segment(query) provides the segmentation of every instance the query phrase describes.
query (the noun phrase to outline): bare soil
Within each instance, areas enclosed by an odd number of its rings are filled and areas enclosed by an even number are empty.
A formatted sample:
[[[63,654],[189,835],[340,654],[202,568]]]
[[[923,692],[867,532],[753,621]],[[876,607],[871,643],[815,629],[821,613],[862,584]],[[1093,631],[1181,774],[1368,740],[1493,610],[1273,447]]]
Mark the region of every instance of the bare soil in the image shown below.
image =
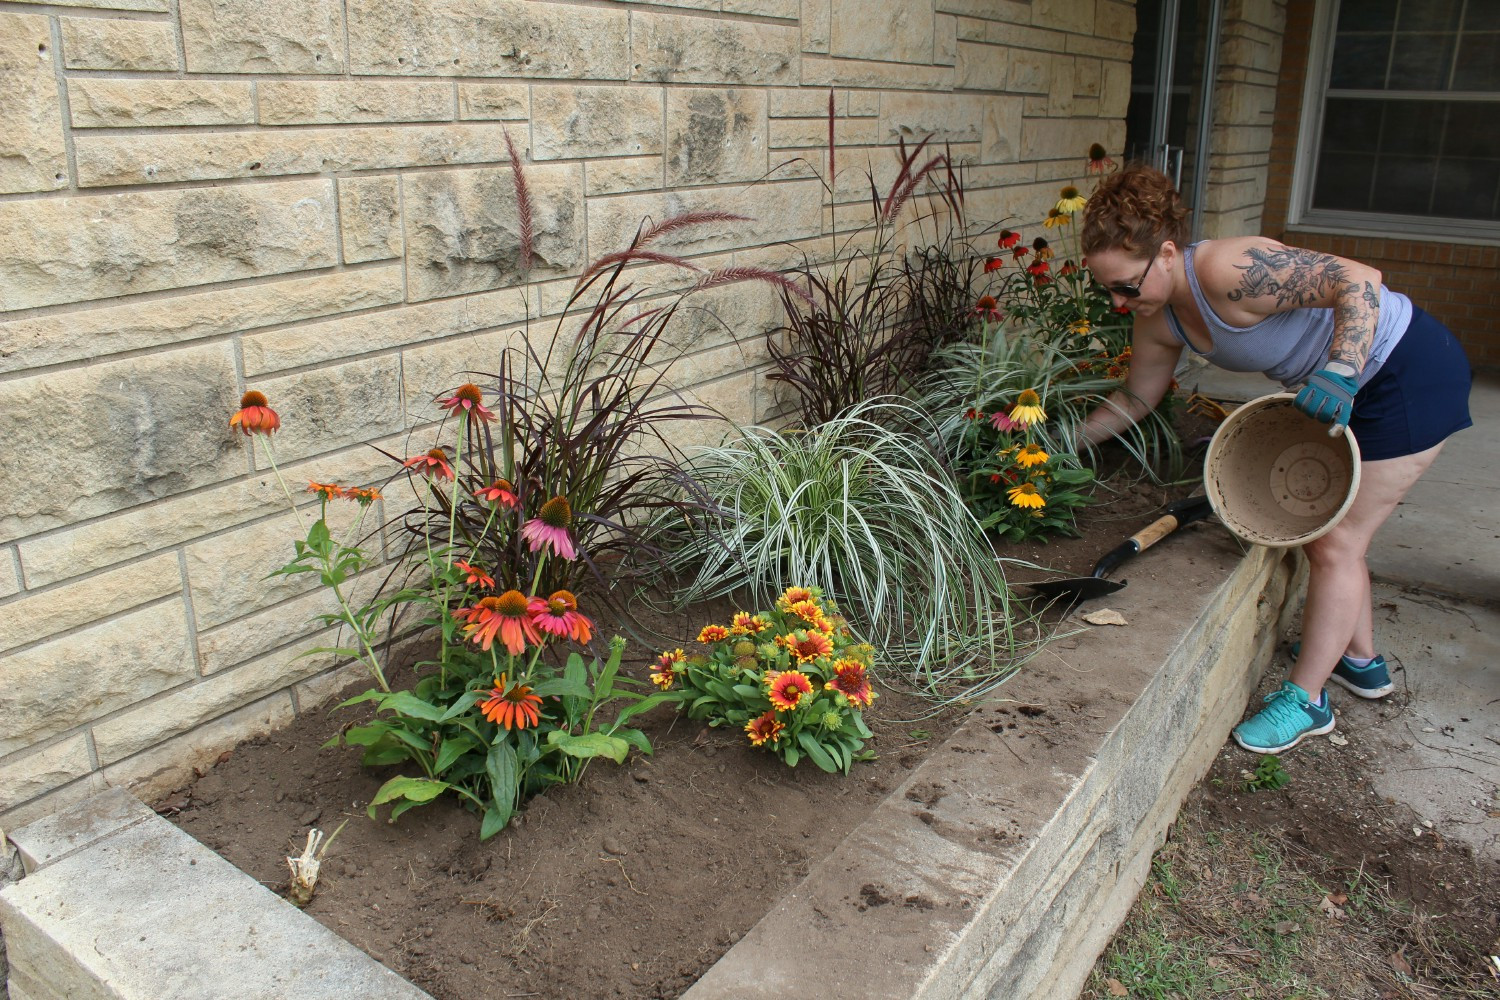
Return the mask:
[[[156,809],[269,888],[285,889],[288,856],[300,853],[309,828],[339,829],[308,914],[441,1000],[478,998],[677,997],[848,833],[962,720],[956,711],[928,718],[928,705],[910,694],[886,689],[868,715],[877,761],[858,765],[848,779],[803,766],[792,770],[727,733],[656,710],[642,724],[656,750],[652,757],[633,756],[622,768],[598,761],[581,783],[534,798],[511,828],[480,844],[477,818],[446,799],[408,813],[394,826],[368,819],[363,808],[390,771],[360,768],[358,750],[321,748],[343,725],[365,719],[368,707],[307,713],[283,731],[239,745],[207,773],[158,804]],[[1014,547],[1013,555],[1064,575],[1087,575],[1100,555],[1158,516],[1162,505],[1191,491],[1117,482],[1079,517],[1083,537]],[[681,646],[721,609],[697,609],[649,625]],[[643,680],[655,651],[632,643],[626,672]]]

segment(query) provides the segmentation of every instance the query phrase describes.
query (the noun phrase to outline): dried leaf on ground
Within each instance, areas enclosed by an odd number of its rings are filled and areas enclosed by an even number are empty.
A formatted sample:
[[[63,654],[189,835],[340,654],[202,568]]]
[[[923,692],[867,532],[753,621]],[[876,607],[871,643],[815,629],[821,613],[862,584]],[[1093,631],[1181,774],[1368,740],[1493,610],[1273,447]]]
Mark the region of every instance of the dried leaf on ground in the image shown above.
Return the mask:
[[[1300,929],[1300,925],[1294,921],[1286,920],[1276,922],[1273,926],[1273,930],[1277,935],[1284,936],[1298,932]]]
[[[1319,909],[1332,920],[1343,920],[1347,918],[1347,912],[1335,902],[1332,897],[1325,895],[1319,905]]]
[[[1112,609],[1101,609],[1082,616],[1084,621],[1093,625],[1110,625],[1125,626],[1129,624],[1121,613]]]
[[[1330,735],[1329,739],[1331,744],[1340,747],[1348,746],[1349,742],[1348,739],[1336,733]]]
[[[1402,950],[1399,949],[1388,957],[1388,962],[1395,971],[1405,976],[1411,976],[1413,972],[1412,966],[1405,958]]]
[[[1119,980],[1112,978],[1107,978],[1106,984],[1109,994],[1115,997],[1129,997],[1129,990]]]

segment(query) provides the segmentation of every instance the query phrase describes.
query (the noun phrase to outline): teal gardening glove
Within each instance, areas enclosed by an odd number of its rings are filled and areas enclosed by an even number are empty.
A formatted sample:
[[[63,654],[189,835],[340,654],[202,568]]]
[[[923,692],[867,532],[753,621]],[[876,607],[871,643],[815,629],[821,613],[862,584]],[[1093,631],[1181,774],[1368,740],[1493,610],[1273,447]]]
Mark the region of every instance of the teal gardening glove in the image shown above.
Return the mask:
[[[1331,361],[1326,366],[1313,374],[1296,396],[1294,402],[1295,407],[1308,416],[1321,422],[1331,424],[1330,436],[1340,433],[1352,417],[1354,397],[1359,388],[1355,370],[1348,363]]]

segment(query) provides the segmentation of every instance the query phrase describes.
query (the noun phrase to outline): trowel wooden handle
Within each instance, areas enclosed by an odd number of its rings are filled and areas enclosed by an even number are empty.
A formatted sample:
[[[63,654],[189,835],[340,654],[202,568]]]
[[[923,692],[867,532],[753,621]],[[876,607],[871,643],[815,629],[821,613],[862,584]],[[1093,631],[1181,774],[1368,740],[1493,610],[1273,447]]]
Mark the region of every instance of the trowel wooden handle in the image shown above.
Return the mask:
[[[1173,514],[1166,514],[1131,537],[1130,541],[1135,544],[1137,552],[1144,551],[1177,529],[1179,525],[1178,517]]]

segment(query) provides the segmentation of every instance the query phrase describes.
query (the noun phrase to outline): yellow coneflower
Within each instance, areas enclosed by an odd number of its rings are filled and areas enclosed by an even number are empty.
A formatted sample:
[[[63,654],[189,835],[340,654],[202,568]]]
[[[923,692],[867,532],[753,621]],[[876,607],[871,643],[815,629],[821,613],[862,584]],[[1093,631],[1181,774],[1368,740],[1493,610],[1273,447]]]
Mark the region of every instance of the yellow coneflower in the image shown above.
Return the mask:
[[[1070,216],[1083,208],[1086,204],[1087,200],[1076,187],[1069,185],[1061,189],[1060,198],[1055,207],[1056,212]]]
[[[1047,416],[1041,405],[1039,395],[1032,389],[1025,389],[1019,395],[1016,405],[1012,408],[1009,416],[1011,421],[1023,427],[1046,420]]]
[[[1019,450],[1015,457],[1016,463],[1025,469],[1044,464],[1050,460],[1050,455],[1035,443],[1026,445]]]
[[[1023,508],[1031,508],[1039,510],[1045,507],[1045,500],[1032,483],[1024,483],[1011,488],[1008,492],[1008,496],[1012,505]]]
[[[1044,227],[1049,228],[1055,228],[1059,226],[1068,224],[1072,221],[1070,215],[1055,208],[1049,210],[1047,217],[1043,222]]]

